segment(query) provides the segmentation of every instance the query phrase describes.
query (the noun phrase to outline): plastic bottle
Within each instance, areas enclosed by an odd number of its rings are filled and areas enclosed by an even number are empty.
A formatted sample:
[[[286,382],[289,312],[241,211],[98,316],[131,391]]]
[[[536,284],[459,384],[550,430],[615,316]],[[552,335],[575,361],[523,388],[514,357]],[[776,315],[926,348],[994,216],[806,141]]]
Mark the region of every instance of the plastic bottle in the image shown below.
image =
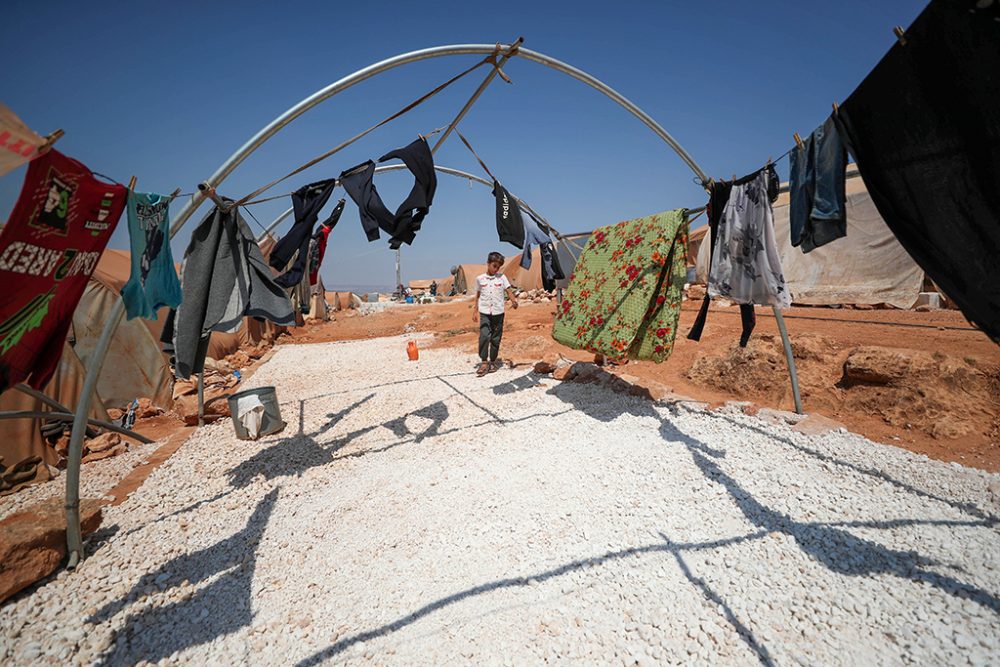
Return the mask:
[[[407,349],[407,354],[410,361],[414,361],[418,360],[419,354],[416,342],[412,340],[408,342]]]

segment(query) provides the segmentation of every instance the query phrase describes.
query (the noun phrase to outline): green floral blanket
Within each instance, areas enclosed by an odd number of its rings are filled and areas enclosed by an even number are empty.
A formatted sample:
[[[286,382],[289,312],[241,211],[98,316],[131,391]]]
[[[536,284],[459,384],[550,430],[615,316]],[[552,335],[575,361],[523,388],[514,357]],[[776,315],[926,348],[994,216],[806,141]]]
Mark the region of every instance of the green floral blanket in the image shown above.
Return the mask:
[[[558,308],[553,333],[555,340],[574,349],[583,349],[615,358],[647,359],[659,363],[669,356],[673,348],[686,274],[686,258],[688,227],[687,209],[677,209],[600,228],[593,232],[576,264],[570,283]]]

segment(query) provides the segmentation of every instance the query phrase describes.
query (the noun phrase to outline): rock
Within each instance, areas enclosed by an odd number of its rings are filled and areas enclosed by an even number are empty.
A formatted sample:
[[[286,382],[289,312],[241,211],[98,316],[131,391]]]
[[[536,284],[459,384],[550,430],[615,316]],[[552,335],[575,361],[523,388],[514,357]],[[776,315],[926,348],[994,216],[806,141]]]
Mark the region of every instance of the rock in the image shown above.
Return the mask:
[[[0,602],[55,571],[66,554],[66,525],[62,497],[49,499],[10,516],[0,522]],[[101,521],[101,504],[99,500],[88,499],[80,501],[81,533],[85,536],[96,530]]]
[[[543,360],[535,363],[533,369],[535,373],[544,375],[552,373],[557,369],[555,365],[549,362]]]
[[[797,424],[805,419],[807,415],[799,414],[794,412],[769,408],[762,408],[757,412],[757,416],[773,424],[780,424],[784,423],[793,425]]]
[[[150,399],[146,398],[138,398],[138,406],[136,413],[137,418],[141,419],[156,416],[164,412],[164,410],[152,404]]]
[[[248,352],[241,349],[225,357],[226,362],[234,368],[241,369],[251,365],[252,361],[251,355]]]
[[[573,371],[573,365],[567,365],[565,366],[557,367],[552,373],[552,377],[557,380],[562,381],[567,380]]]
[[[121,435],[114,432],[108,432],[85,442],[85,450],[92,452],[102,452],[112,448],[121,443]]]
[[[110,421],[119,421],[124,414],[124,410],[119,409],[115,408],[108,408],[107,411]]]
[[[886,385],[902,379],[917,364],[923,365],[933,360],[930,354],[911,350],[873,346],[863,346],[852,350],[844,364],[843,375],[843,383],[848,386],[859,384]]]
[[[706,286],[697,284],[693,284],[688,288],[687,293],[688,300],[702,301],[706,295]]]
[[[839,422],[818,414],[810,414],[793,426],[791,430],[807,435],[818,435],[842,429],[846,431],[846,427]]]
[[[105,459],[125,453],[128,451],[127,443],[121,442],[120,443],[111,448],[99,452],[89,453],[82,457],[81,462],[86,463]]]
[[[227,398],[229,392],[224,388],[210,388],[206,387],[205,392],[204,420],[207,423],[230,415]],[[174,400],[174,412],[188,425],[197,424],[197,395],[185,395]]]

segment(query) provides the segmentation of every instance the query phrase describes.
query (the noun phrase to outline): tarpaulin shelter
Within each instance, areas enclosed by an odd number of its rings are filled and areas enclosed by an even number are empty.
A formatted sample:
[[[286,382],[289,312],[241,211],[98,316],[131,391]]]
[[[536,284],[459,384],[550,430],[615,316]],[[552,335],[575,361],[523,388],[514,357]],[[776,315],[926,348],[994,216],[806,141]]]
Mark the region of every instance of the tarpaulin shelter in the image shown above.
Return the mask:
[[[505,275],[513,287],[527,291],[543,289],[541,270],[542,262],[540,248],[536,246],[533,250],[531,269],[523,269],[520,264],[524,252],[520,253],[506,259],[501,269],[501,273]]]
[[[21,418],[0,420],[0,458],[5,466],[10,467],[31,457],[41,458],[41,465],[36,466],[34,474],[28,482],[42,482],[51,479],[48,466],[56,466],[59,458],[55,451],[46,441],[40,429],[41,423],[38,419]],[[57,370],[41,392],[70,409],[75,407],[83,384],[86,370],[71,346],[67,342],[64,346]],[[0,394],[0,411],[30,411],[35,412],[52,410],[40,400],[15,389]],[[98,396],[92,400],[88,418],[107,420],[108,416],[102,398]]]
[[[454,283],[456,294],[475,293],[475,281],[478,276],[486,272],[487,268],[486,264],[460,264],[454,276]]]
[[[880,216],[860,176],[855,175],[847,179],[847,235],[807,254],[790,244],[789,199],[787,191],[781,194],[773,207],[775,232],[783,273],[794,303],[812,305],[873,304],[886,303],[906,310],[916,303],[924,281],[924,272],[910,257]],[[702,242],[697,259],[696,282],[706,283],[710,267],[710,244]]]
[[[326,294],[326,299],[334,311],[353,309],[360,307],[362,300],[358,295],[350,292],[342,292],[328,291]]]

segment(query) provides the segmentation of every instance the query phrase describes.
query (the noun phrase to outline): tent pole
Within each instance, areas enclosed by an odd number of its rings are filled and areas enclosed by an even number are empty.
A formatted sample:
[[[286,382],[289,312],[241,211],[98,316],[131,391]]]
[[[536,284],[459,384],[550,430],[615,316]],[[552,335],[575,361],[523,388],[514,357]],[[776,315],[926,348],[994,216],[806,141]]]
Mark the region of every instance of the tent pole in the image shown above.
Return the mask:
[[[198,374],[197,392],[198,406],[198,427],[204,426],[204,370]]]
[[[783,316],[777,307],[772,306],[773,313],[777,323],[786,357],[793,394],[795,409],[796,413],[800,414],[804,414],[796,368],[788,334]]]
[[[82,535],[80,525],[79,506],[80,502],[79,493],[80,471],[82,460],[83,441],[87,425],[88,414],[97,383],[110,342],[125,311],[123,300],[119,298],[113,305],[91,358],[91,364],[87,371],[77,404],[71,432],[67,462],[66,490],[65,505],[67,525],[67,547],[69,556],[68,567],[74,569],[83,555]]]
[[[20,418],[43,419],[66,422],[72,422],[75,418],[74,414],[67,411],[52,412],[40,411],[0,411],[0,420]],[[132,438],[143,444],[150,444],[155,442],[142,435],[107,421],[95,419],[88,419],[88,423]]]
[[[495,45],[467,44],[434,47],[402,54],[383,60],[361,69],[321,89],[291,107],[260,130],[223,162],[205,183],[216,187],[249,156],[283,128],[310,109],[353,86],[376,75],[403,65],[439,57],[458,55],[489,55],[496,51]],[[520,48],[511,54],[543,65],[581,81],[611,99],[637,118],[668,144],[703,183],[708,183],[708,176],[675,139],[655,120],[616,90],[589,74],[557,59],[525,48]],[[199,190],[183,207],[171,223],[170,235],[171,239],[207,198]],[[90,394],[81,394],[72,433],[82,443],[86,414],[89,409]],[[91,388],[96,385],[96,376],[100,371],[107,349],[96,349],[85,382],[85,389],[92,376]],[[78,496],[75,516],[76,550],[70,545],[71,563],[75,565],[82,553],[79,536]],[[119,300],[107,323],[116,325],[124,312],[124,303]],[[783,338],[790,373],[794,376],[794,361],[791,355],[790,344]],[[71,494],[69,473],[67,479],[67,506]],[[79,461],[77,459],[75,479],[77,487],[79,482]],[[71,530],[70,512],[67,508],[68,538]],[[109,339],[114,326],[107,326]]]
[[[523,42],[523,38],[520,37],[505,50],[501,58],[497,61],[495,66],[490,71],[479,86],[441,136],[437,141],[431,150],[433,156],[438,150],[443,143],[450,135],[488,86],[497,75],[501,68],[517,51],[520,46]]]
[[[293,213],[294,208],[289,207],[272,222],[268,226],[257,238],[256,240],[259,245],[279,224]]]

